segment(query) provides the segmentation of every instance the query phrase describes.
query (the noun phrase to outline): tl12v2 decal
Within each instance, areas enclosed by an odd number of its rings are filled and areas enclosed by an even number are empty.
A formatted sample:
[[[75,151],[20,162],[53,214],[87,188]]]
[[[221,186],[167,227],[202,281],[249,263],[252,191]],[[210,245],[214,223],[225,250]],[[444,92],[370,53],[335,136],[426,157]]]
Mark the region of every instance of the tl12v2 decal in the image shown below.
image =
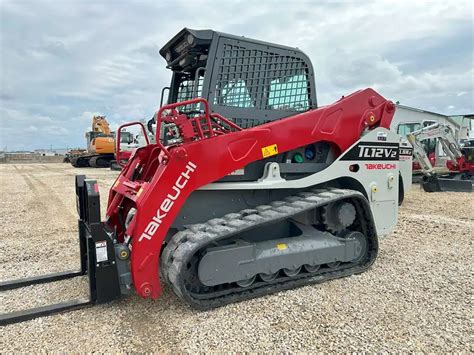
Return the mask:
[[[350,149],[340,160],[367,161],[399,161],[399,143],[377,142],[360,142]]]

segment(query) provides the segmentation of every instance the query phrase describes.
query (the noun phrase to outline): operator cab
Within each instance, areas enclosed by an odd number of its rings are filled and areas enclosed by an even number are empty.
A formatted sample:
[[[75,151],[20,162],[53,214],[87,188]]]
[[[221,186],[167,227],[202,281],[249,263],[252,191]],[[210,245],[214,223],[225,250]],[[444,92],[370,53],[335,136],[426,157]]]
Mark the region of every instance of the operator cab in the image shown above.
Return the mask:
[[[318,108],[317,103],[314,72],[310,59],[299,49],[218,32],[210,30],[195,30],[184,28],[167,43],[160,51],[160,55],[166,60],[167,66],[172,72],[171,85],[163,89],[160,106],[202,98],[208,102],[210,112],[218,114],[232,121],[242,128],[249,128]],[[322,141],[291,151],[264,158],[249,164],[242,169],[222,178],[220,182],[255,181],[262,177],[267,163],[276,161],[280,166],[281,176],[288,180],[297,179],[325,169],[333,162],[338,155],[337,148],[326,142]],[[181,133],[174,122],[160,126],[160,141],[166,146],[182,142]],[[204,108],[201,102],[178,107],[178,111],[191,119],[201,115]],[[155,135],[156,115],[148,123],[148,130]],[[165,90],[169,90],[168,97],[164,100]]]
[[[209,102],[210,110],[231,119],[241,127],[248,128],[274,120],[294,115],[317,107],[314,73],[310,60],[303,52],[296,48],[292,48],[208,30],[195,30],[184,28],[161,49],[160,53],[167,62],[167,67],[173,71],[167,103],[181,102],[199,97],[205,98]],[[188,113],[201,109],[196,105],[182,109]]]

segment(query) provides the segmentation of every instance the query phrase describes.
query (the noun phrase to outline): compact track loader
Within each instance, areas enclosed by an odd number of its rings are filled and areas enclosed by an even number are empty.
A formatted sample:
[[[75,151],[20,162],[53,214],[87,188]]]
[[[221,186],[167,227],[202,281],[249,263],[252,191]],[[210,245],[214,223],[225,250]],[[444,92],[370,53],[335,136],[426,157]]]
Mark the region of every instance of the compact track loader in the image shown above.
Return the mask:
[[[145,298],[158,298],[165,282],[185,304],[203,310],[280,291],[364,272],[374,263],[378,252],[378,236],[390,233],[397,222],[398,207],[411,184],[412,147],[389,129],[396,106],[371,89],[357,91],[330,105],[317,108],[313,68],[307,56],[297,49],[207,30],[198,31],[183,29],[160,51],[172,73],[167,103],[160,108],[148,126],[156,135],[156,142],[136,149],[109,191],[107,210],[103,222],[100,216],[99,189],[96,181],[76,176],[76,189],[79,217],[78,223],[82,269],[76,272],[56,274],[1,283],[2,290],[88,274],[91,298],[1,315],[1,325],[84,306],[111,301],[135,292]],[[144,131],[148,128],[136,121]]]

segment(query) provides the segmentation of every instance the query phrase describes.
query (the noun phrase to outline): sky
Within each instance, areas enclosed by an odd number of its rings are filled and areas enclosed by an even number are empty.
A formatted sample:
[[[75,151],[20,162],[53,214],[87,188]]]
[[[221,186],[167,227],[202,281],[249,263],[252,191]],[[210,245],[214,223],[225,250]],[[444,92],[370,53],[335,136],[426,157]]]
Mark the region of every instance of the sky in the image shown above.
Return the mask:
[[[311,58],[315,70],[318,105],[330,104],[341,96],[366,87],[372,87],[385,97],[402,104],[445,114],[474,114],[474,2],[461,0],[443,1],[224,1],[207,2],[193,1],[155,1],[0,0],[0,150],[28,150],[42,148],[85,147],[84,133],[89,129],[93,114],[105,115],[113,128],[124,122],[140,119],[149,119],[158,108],[162,87],[169,85],[171,75],[158,51],[171,38],[183,28],[210,29],[300,48]]]

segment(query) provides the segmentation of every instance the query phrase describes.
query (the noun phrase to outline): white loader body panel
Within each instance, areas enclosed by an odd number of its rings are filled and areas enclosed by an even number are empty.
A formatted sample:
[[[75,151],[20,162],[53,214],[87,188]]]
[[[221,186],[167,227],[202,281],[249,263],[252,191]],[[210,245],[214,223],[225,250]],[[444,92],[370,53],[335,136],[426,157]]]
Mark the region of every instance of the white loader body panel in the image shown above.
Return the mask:
[[[212,183],[201,188],[201,190],[248,190],[271,189],[301,189],[327,183],[339,179],[343,179],[357,185],[367,198],[370,204],[378,235],[382,236],[390,233],[394,228],[397,222],[399,199],[399,181],[403,182],[405,192],[411,187],[411,153],[412,149],[410,145],[404,146],[399,135],[384,128],[377,128],[362,137],[325,169],[306,177],[294,180],[285,180],[280,175],[278,163],[267,163],[263,177],[257,181],[247,182],[220,182]]]

